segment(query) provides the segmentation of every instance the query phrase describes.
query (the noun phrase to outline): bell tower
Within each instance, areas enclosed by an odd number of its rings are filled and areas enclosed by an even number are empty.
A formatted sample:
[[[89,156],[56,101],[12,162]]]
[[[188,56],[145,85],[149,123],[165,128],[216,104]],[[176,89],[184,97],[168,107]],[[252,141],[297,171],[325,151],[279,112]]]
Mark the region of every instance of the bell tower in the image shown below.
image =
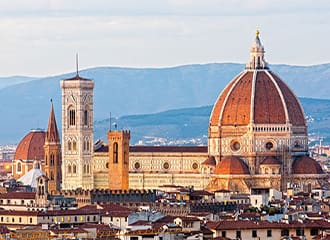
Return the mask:
[[[120,131],[117,130],[108,132],[109,150],[109,189],[116,190],[128,190],[129,186],[129,149],[130,131],[120,130]]]
[[[67,79],[61,81],[62,97],[62,169],[62,174],[63,180],[62,189],[75,189],[79,188],[86,189],[93,189],[93,136],[93,97],[94,81],[92,80],[80,77],[77,70],[77,73],[75,77]]]
[[[44,152],[45,157],[45,161],[44,170],[48,179],[48,188],[49,192],[60,190],[61,186],[62,175],[61,170],[61,146],[60,139],[56,122],[52,100],[51,102],[51,106],[49,118],[47,131],[45,137]]]

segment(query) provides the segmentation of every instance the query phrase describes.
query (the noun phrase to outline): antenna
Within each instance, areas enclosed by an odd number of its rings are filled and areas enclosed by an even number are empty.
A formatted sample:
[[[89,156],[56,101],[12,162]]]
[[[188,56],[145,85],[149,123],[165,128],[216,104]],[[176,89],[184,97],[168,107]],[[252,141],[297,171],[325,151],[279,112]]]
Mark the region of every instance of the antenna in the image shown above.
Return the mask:
[[[76,75],[79,76],[78,69],[79,69],[78,66],[78,53],[76,53]]]
[[[111,111],[110,113],[109,126],[109,130],[111,133],[111,123],[112,125],[111,116]]]

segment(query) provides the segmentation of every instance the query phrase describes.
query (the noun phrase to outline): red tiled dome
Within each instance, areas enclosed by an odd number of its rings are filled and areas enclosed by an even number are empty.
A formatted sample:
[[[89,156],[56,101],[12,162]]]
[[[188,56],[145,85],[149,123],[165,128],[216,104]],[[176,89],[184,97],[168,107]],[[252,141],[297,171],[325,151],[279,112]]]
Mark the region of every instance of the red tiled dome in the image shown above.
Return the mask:
[[[266,157],[260,164],[261,165],[281,165],[281,162],[276,158],[269,156],[270,157]]]
[[[33,130],[27,134],[20,142],[17,147],[14,157],[14,159],[31,160],[39,160],[44,159],[44,148],[43,148],[45,140],[45,132],[40,130]]]
[[[230,156],[232,157],[225,157],[221,159],[221,160],[216,167],[214,173],[217,174],[232,174],[243,175],[250,174],[248,167],[242,160],[237,157],[236,157]]]
[[[304,126],[306,125],[303,111],[297,98],[289,88],[281,79],[268,69],[263,69],[255,70],[247,69],[241,73],[230,82],[219,96],[214,105],[210,119],[210,125],[247,125],[251,122],[257,124],[284,124],[288,122],[295,126]]]
[[[299,157],[295,160],[294,161],[292,165],[292,173],[295,174],[322,174],[324,173],[320,165],[313,159],[307,156],[303,156]]]
[[[203,162],[202,163],[203,165],[207,165],[216,166],[216,161],[214,156],[208,156],[208,158]]]

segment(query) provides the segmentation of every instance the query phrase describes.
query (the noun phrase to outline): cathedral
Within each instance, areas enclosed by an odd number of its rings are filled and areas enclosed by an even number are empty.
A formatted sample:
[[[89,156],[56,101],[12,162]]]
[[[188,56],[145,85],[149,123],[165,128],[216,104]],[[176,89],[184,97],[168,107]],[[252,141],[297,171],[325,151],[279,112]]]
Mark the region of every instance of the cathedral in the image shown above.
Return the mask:
[[[208,146],[129,146],[130,130],[111,130],[107,132],[108,142],[97,141],[93,145],[93,97],[94,81],[77,75],[72,78],[62,80],[60,84],[62,91],[62,143],[61,145],[52,107],[47,132],[39,131],[31,132],[23,138],[17,148],[13,163],[13,176],[17,178],[27,173],[32,167],[34,161],[38,159],[49,180],[49,191],[76,189],[160,189],[167,186],[189,186],[210,191],[227,190],[235,192],[246,193],[272,189],[283,191],[292,186],[296,186],[302,191],[309,192],[313,189],[323,187],[328,184],[328,177],[317,162],[309,156],[307,126],[303,109],[297,97],[281,78],[271,71],[264,57],[265,51],[257,32],[250,51],[250,59],[244,70],[231,80],[220,94],[214,104],[210,117],[208,129]]]

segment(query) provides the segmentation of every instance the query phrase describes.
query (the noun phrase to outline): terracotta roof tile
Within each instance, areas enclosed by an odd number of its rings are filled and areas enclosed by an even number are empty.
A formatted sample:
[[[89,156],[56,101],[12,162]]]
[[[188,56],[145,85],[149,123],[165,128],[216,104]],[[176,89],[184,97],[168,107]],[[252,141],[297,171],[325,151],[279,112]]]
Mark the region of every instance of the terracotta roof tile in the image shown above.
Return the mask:
[[[317,161],[307,156],[301,156],[294,160],[294,161],[292,165],[292,173],[295,174],[324,174],[324,173],[321,167],[317,162]]]
[[[270,156],[266,157],[260,164],[261,165],[280,165],[281,163],[277,158]]]
[[[14,159],[19,160],[17,159],[28,160],[40,160],[44,159],[44,148],[43,148],[45,140],[45,132],[41,130],[33,130],[27,134],[20,142],[17,147],[15,152]]]
[[[202,161],[202,165],[207,165],[216,166],[216,161],[214,156],[208,156],[208,157],[203,163]]]
[[[241,174],[243,175],[250,174],[248,167],[243,161],[237,157],[232,156],[230,157],[223,157],[216,167],[214,173],[217,174]]]
[[[262,72],[257,72],[257,75],[255,87],[254,110],[254,123],[259,124],[285,124],[286,120],[284,107],[280,96],[273,82],[266,73],[261,71]]]

